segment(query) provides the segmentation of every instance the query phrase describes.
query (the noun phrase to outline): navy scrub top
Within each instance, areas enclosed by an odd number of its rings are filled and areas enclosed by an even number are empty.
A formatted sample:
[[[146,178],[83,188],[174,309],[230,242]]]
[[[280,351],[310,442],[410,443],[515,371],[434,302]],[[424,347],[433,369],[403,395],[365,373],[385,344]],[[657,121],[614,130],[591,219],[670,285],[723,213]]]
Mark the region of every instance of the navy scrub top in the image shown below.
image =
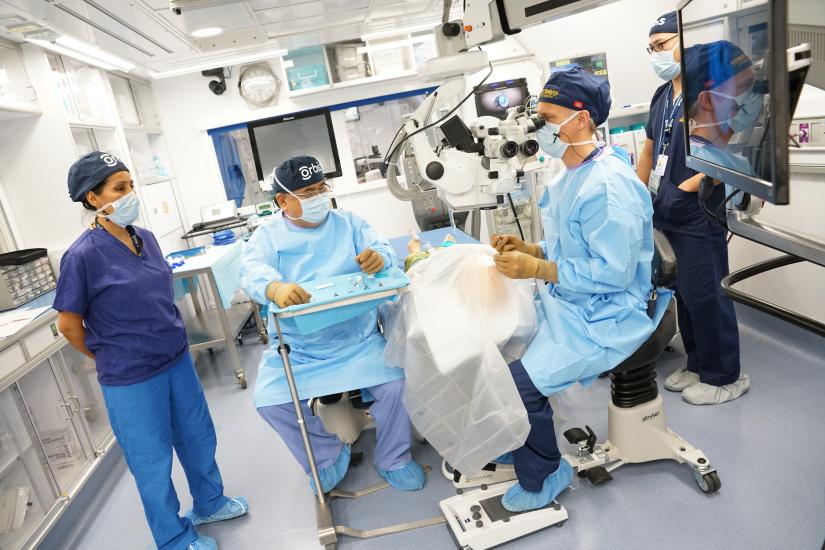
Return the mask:
[[[653,220],[655,228],[662,230],[700,236],[724,231],[718,223],[710,219],[700,206],[697,192],[687,192],[677,188],[681,183],[697,174],[695,170],[688,168],[686,162],[684,135],[684,110],[682,104],[674,108],[672,97],[672,83],[668,82],[657,89],[651,101],[649,120],[645,130],[647,138],[653,140],[653,170],[667,140],[666,123],[673,113],[673,121],[667,153],[669,158],[656,195],[653,200],[654,213]],[[724,200],[724,185],[717,185],[706,203],[713,213]]]
[[[142,241],[143,249],[140,257],[100,226],[94,226],[78,238],[65,253],[61,262],[54,309],[82,315],[86,331],[85,344],[95,356],[99,382],[104,385],[119,386],[141,382],[171,367],[188,349],[187,335],[181,315],[173,300],[172,273],[153,234],[140,227],[130,227]]]

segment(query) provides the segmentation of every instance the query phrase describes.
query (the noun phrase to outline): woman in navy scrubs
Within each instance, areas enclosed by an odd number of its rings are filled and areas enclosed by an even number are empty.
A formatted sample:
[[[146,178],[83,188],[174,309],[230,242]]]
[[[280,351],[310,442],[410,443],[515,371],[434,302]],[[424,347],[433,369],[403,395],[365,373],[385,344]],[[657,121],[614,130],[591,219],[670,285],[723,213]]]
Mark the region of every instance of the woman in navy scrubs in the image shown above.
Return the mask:
[[[651,101],[649,121],[646,128],[647,141],[639,158],[638,176],[649,188],[654,198],[654,227],[664,232],[673,247],[677,260],[676,296],[679,329],[687,356],[687,365],[678,369],[665,380],[667,390],[681,392],[685,402],[697,405],[719,404],[740,397],[749,389],[749,377],[741,373],[738,326],[733,303],[720,289],[721,279],[729,273],[726,230],[703,212],[698,200],[698,191],[703,175],[687,167],[684,140],[684,114],[676,12],[671,12],[658,18],[649,32],[649,51],[654,70],[666,83],[656,90]],[[708,208],[715,212],[724,199],[724,185],[717,185],[707,200]]]
[[[97,214],[93,223],[70,247],[62,258],[54,309],[59,310],[58,329],[77,350],[94,359],[112,427],[138,489],[153,538],[159,550],[217,550],[214,539],[196,534],[194,526],[246,515],[249,506],[243,497],[230,499],[224,496],[221,476],[215,460],[216,437],[210,413],[190,355],[183,320],[173,301],[172,276],[153,233],[132,224],[139,216],[139,203],[128,168],[113,155],[97,151],[87,154],[72,165],[67,178],[70,198]],[[173,448],[182,464],[195,505],[182,519],[179,515],[180,505],[171,478]]]

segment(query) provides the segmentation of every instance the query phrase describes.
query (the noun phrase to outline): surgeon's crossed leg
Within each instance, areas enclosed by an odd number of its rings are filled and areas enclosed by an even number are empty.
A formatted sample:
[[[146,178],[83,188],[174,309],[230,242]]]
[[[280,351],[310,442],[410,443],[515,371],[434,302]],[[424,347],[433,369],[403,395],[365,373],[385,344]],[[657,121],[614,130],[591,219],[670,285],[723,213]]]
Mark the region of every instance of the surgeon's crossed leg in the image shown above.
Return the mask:
[[[409,491],[423,488],[425,475],[420,465],[412,459],[410,451],[411,431],[410,421],[402,402],[404,380],[394,381],[367,388],[375,400],[369,410],[376,423],[375,465],[382,478],[395,488]],[[345,477],[350,462],[350,448],[337,437],[326,430],[320,418],[312,414],[305,399],[301,403],[324,494],[330,491]],[[259,413],[275,430],[309,476],[310,468],[300,431],[296,421],[294,404],[287,403],[257,408]],[[314,482],[310,480],[314,492]]]

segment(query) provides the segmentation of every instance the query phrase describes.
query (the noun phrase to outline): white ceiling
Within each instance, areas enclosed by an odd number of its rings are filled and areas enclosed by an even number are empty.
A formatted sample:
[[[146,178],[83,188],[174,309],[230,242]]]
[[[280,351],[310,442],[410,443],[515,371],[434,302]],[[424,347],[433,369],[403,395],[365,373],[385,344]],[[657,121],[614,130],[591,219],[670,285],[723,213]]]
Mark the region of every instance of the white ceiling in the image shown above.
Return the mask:
[[[282,48],[291,49],[355,38],[370,33],[404,29],[439,22],[443,0],[250,0],[186,11],[180,16],[171,11],[167,0],[0,0],[0,16],[11,13],[23,15],[56,31],[91,43],[110,53],[126,58],[149,69],[161,72],[191,63],[200,64],[221,57],[233,51]],[[225,27],[225,33],[210,39],[195,39],[189,35],[194,28],[211,25]],[[20,40],[22,36],[12,36],[0,26],[0,36]],[[454,16],[459,16],[461,2],[454,2]]]

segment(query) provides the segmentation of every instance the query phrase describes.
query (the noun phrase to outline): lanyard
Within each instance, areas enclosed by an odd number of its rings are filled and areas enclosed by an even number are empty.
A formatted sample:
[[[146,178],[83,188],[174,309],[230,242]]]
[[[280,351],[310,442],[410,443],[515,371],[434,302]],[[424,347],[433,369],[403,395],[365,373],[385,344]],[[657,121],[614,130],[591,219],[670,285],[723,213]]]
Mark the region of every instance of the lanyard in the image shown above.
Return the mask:
[[[141,256],[143,251],[143,242],[140,236],[136,232],[132,226],[128,225],[125,228],[129,234],[130,237],[135,247],[138,256]],[[98,219],[95,219],[95,227],[102,229],[100,230],[107,231],[100,223]]]
[[[668,90],[667,100],[663,107],[663,115],[659,138],[659,149],[658,154],[662,154],[666,153],[671,140],[674,121],[677,110],[681,107],[683,98],[681,93],[671,107],[672,89],[672,82]],[[667,117],[668,108],[670,108],[670,115]]]

